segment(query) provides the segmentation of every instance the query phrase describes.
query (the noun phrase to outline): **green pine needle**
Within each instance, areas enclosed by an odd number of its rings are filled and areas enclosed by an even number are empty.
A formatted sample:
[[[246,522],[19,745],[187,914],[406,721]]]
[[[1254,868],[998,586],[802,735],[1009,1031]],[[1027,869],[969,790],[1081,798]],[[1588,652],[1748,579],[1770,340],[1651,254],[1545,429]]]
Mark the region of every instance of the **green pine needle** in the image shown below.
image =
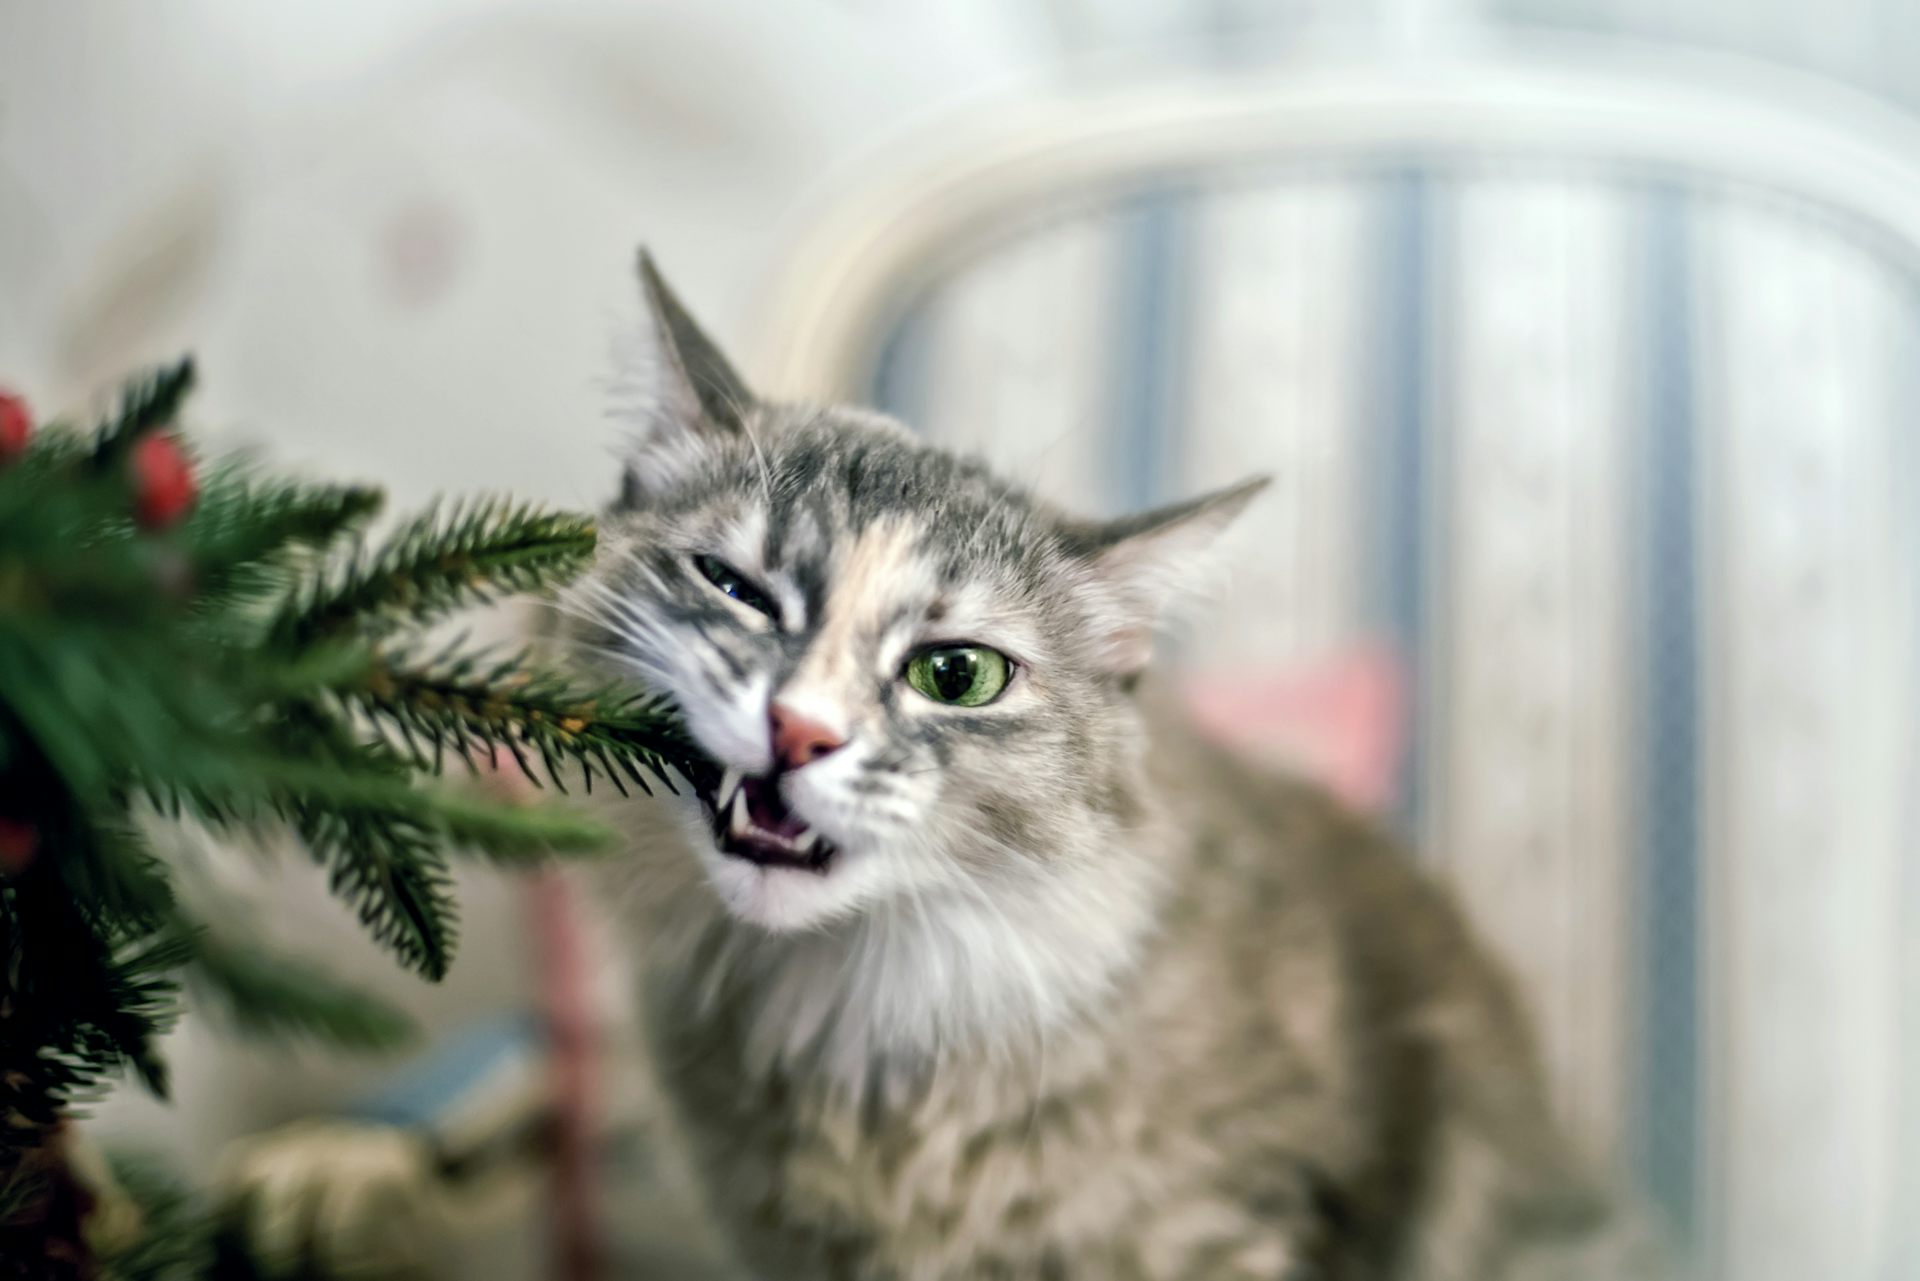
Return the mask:
[[[437,831],[448,841],[504,866],[523,866],[545,862],[556,854],[590,854],[605,851],[613,844],[612,834],[602,825],[569,808],[558,805],[503,806],[497,802],[473,799],[450,791],[428,791],[428,811]]]
[[[566,765],[576,766],[589,792],[597,774],[626,796],[628,780],[650,794],[648,777],[673,789],[671,770],[693,776],[703,760],[666,704],[640,691],[604,683],[586,683],[537,666],[525,650],[503,656],[469,649],[458,639],[429,659],[416,661],[402,651],[383,651],[351,682],[335,687],[341,697],[400,736],[420,768],[437,768],[448,755],[471,762],[511,754],[531,782],[540,782],[536,759],[548,780],[564,793]]]
[[[309,963],[277,955],[254,940],[244,942],[203,931],[196,935],[188,974],[194,991],[223,1014],[230,1025],[247,1034],[280,1037],[312,1037],[339,1048],[363,1051],[387,1051],[405,1044],[415,1036],[415,1026],[406,1015],[374,996],[340,983]]]
[[[360,530],[380,509],[385,498],[378,490],[357,486],[290,484],[260,481],[247,467],[233,465],[208,478],[196,508],[182,526],[178,540],[192,560],[195,572],[194,591],[204,606],[210,599],[216,603],[231,591],[263,596],[284,583],[281,569],[288,554],[326,547],[337,539]]]
[[[64,854],[54,865],[76,909],[89,920],[93,932],[111,945],[138,940],[165,926],[172,918],[176,904],[167,868],[129,824],[115,824],[89,829],[44,834]]]
[[[375,552],[354,554],[339,570],[288,602],[273,624],[273,640],[282,645],[303,645],[351,631],[380,633],[403,621],[415,625],[433,621],[453,610],[485,603],[502,595],[546,589],[577,576],[590,564],[595,544],[595,530],[590,519],[493,499],[453,507],[444,515],[431,510],[406,524]]]
[[[119,411],[98,433],[92,452],[95,467],[104,471],[121,461],[140,438],[153,430],[175,422],[181,405],[194,386],[196,375],[192,358],[184,358],[174,364],[130,381],[123,391]]]
[[[376,489],[275,481],[237,460],[200,466],[198,507],[169,529],[137,528],[126,458],[143,435],[175,424],[195,373],[188,360],[131,382],[112,418],[94,432],[46,425],[0,471],[0,817],[39,843],[23,863],[0,871],[0,1118],[30,1142],[117,1072],[132,1069],[158,1093],[166,1082],[154,1045],[180,1009],[179,978],[242,1029],[371,1049],[398,1042],[406,1021],[306,964],[189,925],[174,894],[172,870],[141,835],[149,823],[190,816],[247,841],[291,829],[376,941],[429,980],[446,974],[458,935],[449,859],[473,855],[510,868],[608,848],[613,834],[579,812],[432,784],[451,763],[513,758],[538,782],[674,787],[676,774],[703,783],[715,771],[668,706],[632,688],[570,677],[521,654],[422,649],[418,633],[457,609],[566,584],[591,566],[596,534],[589,518],[491,499],[427,511],[370,548],[359,541],[382,500]],[[14,1170],[0,1138],[0,1203]]]
[[[451,893],[451,878],[434,828],[412,816],[388,810],[300,806],[293,812],[293,826],[315,855],[330,871],[330,888],[354,909],[371,936],[411,969],[436,982],[445,977],[458,937],[456,911]]]
[[[14,1044],[34,1050],[28,1076],[46,1075],[51,1097],[70,1100],[92,1090],[106,1074],[132,1067],[153,1093],[165,1097],[166,1072],[154,1053],[154,1042],[172,1023],[178,1011],[175,973],[189,956],[184,942],[164,934],[117,946],[96,932],[79,907],[54,889],[53,877],[36,863],[23,880],[0,890],[0,955],[13,958],[1,984],[6,996],[6,1041],[0,1041],[0,1052]]]
[[[103,1249],[97,1261],[103,1281],[198,1281],[231,1274],[219,1270],[218,1236],[222,1227],[217,1213],[197,1197],[191,1187],[173,1174],[164,1158],[151,1153],[112,1149],[105,1154],[113,1180],[138,1209],[143,1229],[136,1238],[114,1241]]]

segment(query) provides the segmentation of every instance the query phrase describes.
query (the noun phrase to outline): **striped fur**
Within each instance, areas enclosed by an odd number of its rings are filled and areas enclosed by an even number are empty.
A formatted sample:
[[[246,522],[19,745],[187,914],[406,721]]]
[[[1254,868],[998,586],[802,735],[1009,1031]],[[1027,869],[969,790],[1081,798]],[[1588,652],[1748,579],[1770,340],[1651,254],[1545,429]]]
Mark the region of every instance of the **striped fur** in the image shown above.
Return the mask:
[[[801,1279],[1278,1278],[1353,1281],[1623,1281],[1655,1275],[1650,1250],[1583,1171],[1551,1125],[1528,1033],[1504,982],[1444,898],[1379,834],[1307,786],[1266,778],[1196,741],[1153,693],[1147,638],[1171,594],[1200,574],[1211,536],[1254,496],[1256,485],[1117,523],[1082,522],[869,414],[759,404],[647,269],[654,333],[630,475],[596,583],[574,603],[576,642],[677,699],[702,745],[723,765],[755,775],[769,770],[768,703],[776,695],[833,727],[848,745],[782,780],[786,802],[839,848],[826,874],[763,867],[721,854],[694,802],[626,811],[636,852],[621,874],[650,977],[647,999],[661,1077],[677,1100],[724,1234],[757,1276]],[[906,656],[929,641],[993,644],[1019,667],[1004,697],[974,710],[933,705],[899,679]],[[696,556],[719,556],[762,588],[772,616],[725,597],[695,569]]]

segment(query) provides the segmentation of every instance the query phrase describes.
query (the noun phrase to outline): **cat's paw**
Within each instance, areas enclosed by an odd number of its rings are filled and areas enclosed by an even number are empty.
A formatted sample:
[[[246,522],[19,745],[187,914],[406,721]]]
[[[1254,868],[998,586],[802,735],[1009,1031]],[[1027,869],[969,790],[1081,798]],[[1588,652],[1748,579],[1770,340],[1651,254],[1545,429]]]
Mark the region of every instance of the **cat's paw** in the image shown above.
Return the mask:
[[[1183,1281],[1341,1281],[1326,1259],[1297,1238],[1273,1231],[1229,1247],[1216,1245],[1197,1266],[1182,1275]]]
[[[407,1130],[334,1121],[305,1121],[239,1142],[225,1157],[217,1182],[220,1202],[249,1257],[268,1274],[411,1276],[426,1273],[447,1227],[442,1195],[428,1144]]]

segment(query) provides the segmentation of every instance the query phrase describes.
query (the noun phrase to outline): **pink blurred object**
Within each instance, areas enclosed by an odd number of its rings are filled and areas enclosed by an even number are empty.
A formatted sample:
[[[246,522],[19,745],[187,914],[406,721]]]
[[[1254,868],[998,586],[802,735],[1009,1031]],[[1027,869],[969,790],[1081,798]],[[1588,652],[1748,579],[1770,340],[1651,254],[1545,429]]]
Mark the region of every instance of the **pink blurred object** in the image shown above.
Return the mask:
[[[553,1163],[549,1188],[551,1277],[556,1281],[594,1281],[604,1273],[598,1218],[598,1188],[593,1153],[597,1119],[594,1056],[600,1033],[591,996],[591,960],[576,893],[562,870],[552,866],[527,877],[525,890],[530,931],[540,975],[540,1003],[549,1045],[555,1123]],[[503,800],[532,804],[540,788],[508,749],[497,746],[476,760],[487,787]]]
[[[449,201],[422,193],[396,208],[381,234],[377,246],[385,287],[391,300],[401,310],[424,310],[446,297],[458,281],[466,260],[467,222],[459,208]]]
[[[590,994],[589,962],[577,903],[563,871],[548,868],[531,877],[527,889],[532,928],[541,975],[542,1004],[549,1038],[555,1098],[556,1139],[549,1199],[552,1281],[592,1281],[604,1274],[598,1220],[598,1190],[593,1153],[597,1111],[594,1054],[598,1031]]]
[[[1385,647],[1365,647],[1314,662],[1281,667],[1219,670],[1195,674],[1183,688],[1194,718],[1205,735],[1267,764],[1312,777],[1358,808],[1379,811],[1393,799],[1406,731],[1406,684],[1399,660]]]

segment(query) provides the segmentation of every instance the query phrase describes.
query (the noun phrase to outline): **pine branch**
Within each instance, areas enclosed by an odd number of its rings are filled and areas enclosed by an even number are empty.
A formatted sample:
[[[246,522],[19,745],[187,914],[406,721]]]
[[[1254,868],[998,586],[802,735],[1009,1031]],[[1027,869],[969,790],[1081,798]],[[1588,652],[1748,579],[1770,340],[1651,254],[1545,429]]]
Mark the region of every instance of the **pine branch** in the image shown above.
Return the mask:
[[[656,759],[649,767],[673,791],[677,791],[660,766],[668,766],[699,789],[710,789],[722,773],[720,767],[694,741],[670,702],[645,693],[611,700],[592,720],[590,730],[607,744]]]
[[[94,619],[65,621],[15,614],[0,629],[0,699],[23,734],[54,769],[77,804],[111,806],[127,781],[150,780],[169,787],[194,788],[244,782],[251,771],[241,733],[247,721],[233,689],[213,679],[204,659],[174,648],[180,637],[165,629],[130,643],[123,626]]]
[[[142,1230],[136,1239],[122,1243],[99,1259],[102,1276],[109,1281],[199,1281],[216,1275],[219,1216],[197,1198],[191,1188],[171,1173],[162,1159],[150,1154],[111,1150],[105,1154],[113,1181],[139,1210]]]
[[[279,646],[299,646],[354,630],[379,632],[401,621],[420,626],[456,609],[486,602],[506,594],[544,589],[580,573],[590,562],[595,544],[594,524],[586,518],[489,500],[452,508],[444,517],[432,510],[405,525],[376,552],[356,555],[340,570],[286,604],[275,621],[271,634]]]
[[[134,941],[160,930],[174,919],[175,903],[173,890],[164,865],[128,823],[113,823],[81,829],[42,831],[42,839],[63,853],[55,866],[68,898],[88,921],[94,934],[111,945]]]
[[[195,933],[189,977],[196,991],[216,1006],[236,1029],[255,1035],[315,1037],[331,1045],[360,1051],[384,1051],[403,1045],[415,1036],[415,1026],[404,1014],[374,996],[337,982],[309,963],[277,955],[250,939],[244,944],[202,929]]]
[[[118,947],[98,935],[50,871],[37,862],[26,876],[0,890],[0,956],[10,957],[4,992],[10,1015],[1,1024],[9,1042],[36,1047],[37,1090],[51,1103],[69,1103],[93,1087],[105,1075],[123,1066],[132,1066],[155,1095],[166,1096],[165,1070],[154,1054],[153,1044],[177,1016],[177,986],[171,977],[189,956],[186,946],[177,939],[155,937]]]
[[[192,787],[154,783],[162,804],[187,810],[219,827],[256,826],[271,818],[289,825],[330,874],[330,888],[353,908],[375,938],[410,967],[435,980],[444,975],[454,938],[450,880],[441,848],[445,830],[432,798],[413,787],[407,764],[382,743],[358,741],[346,725],[309,701],[296,701],[279,707],[261,740],[218,781],[203,769]]]
[[[383,494],[366,487],[272,483],[256,480],[245,467],[234,466],[209,478],[195,512],[183,525],[178,539],[194,563],[196,598],[202,609],[221,604],[232,594],[263,595],[285,587],[286,558],[292,551],[323,548],[362,527],[382,506]]]
[[[356,486],[263,484],[251,481],[225,494],[210,490],[185,532],[200,545],[200,556],[248,561],[265,557],[289,545],[321,546],[360,527],[381,509],[384,499],[379,490]],[[237,544],[237,550],[222,543]]]
[[[321,696],[341,687],[349,687],[365,679],[375,660],[373,649],[358,640],[320,643],[285,655],[277,651],[256,652],[238,665],[231,678],[237,687],[264,706],[272,708]]]
[[[99,430],[92,451],[92,460],[96,470],[109,471],[122,460],[140,438],[151,431],[174,422],[180,407],[193,387],[196,377],[192,358],[184,358],[174,364],[129,382],[123,392],[120,407],[115,416]]]
[[[332,873],[331,886],[355,909],[376,940],[429,979],[441,978],[450,960],[455,938],[454,911],[443,850],[445,846],[467,847],[501,862],[521,863],[558,853],[604,848],[610,835],[599,825],[563,811],[469,800],[440,789],[416,787],[408,779],[409,764],[383,742],[357,740],[345,724],[309,702],[287,707],[278,730],[285,742],[303,744],[314,760],[305,778],[297,768],[278,770],[276,807]]]
[[[108,623],[144,623],[179,605],[159,588],[156,548],[131,541],[132,523],[116,508],[123,496],[123,486],[97,477],[37,484],[15,473],[25,471],[33,455],[0,470],[0,611]]]
[[[292,815],[293,826],[320,862],[330,868],[330,889],[350,905],[373,938],[409,967],[435,982],[446,976],[457,938],[457,920],[447,865],[431,827],[392,811],[365,809],[327,809],[300,805]]]
[[[196,482],[192,461],[151,439],[131,462],[142,437],[172,425],[194,378],[187,361],[134,382],[111,420],[92,433],[47,426],[0,466],[0,807],[9,843],[0,873],[0,1137],[0,1206],[22,1201],[7,1143],[51,1151],[58,1119],[126,1066],[165,1091],[154,1044],[178,1009],[176,979],[183,975],[242,1027],[370,1047],[397,1040],[403,1020],[304,964],[206,933],[185,920],[167,871],[133,821],[142,802],[250,837],[291,827],[375,939],[429,979],[444,975],[457,941],[449,857],[471,852],[508,866],[606,847],[612,834],[581,815],[424,785],[452,752],[466,762],[504,751],[563,790],[574,768],[587,785],[673,785],[675,772],[703,783],[715,771],[666,706],[629,688],[564,677],[519,653],[497,658],[453,646],[427,657],[401,637],[461,607],[565,583],[590,566],[596,540],[591,520],[493,500],[427,512],[374,545],[354,544],[380,501],[372,489],[271,482],[238,463],[198,475],[198,507],[183,515]]]
[[[160,1099],[168,1096],[167,1068],[156,1054],[156,1041],[171,1028],[179,1016],[177,973],[189,957],[189,950],[182,940],[158,937],[120,948],[98,974],[99,994],[80,1037],[84,1061],[98,1061],[108,1053],[136,1071],[149,1090]],[[62,990],[72,991],[70,981]]]
[[[467,649],[458,639],[429,660],[417,661],[395,650],[378,653],[355,682],[336,687],[336,693],[402,737],[418,766],[438,770],[446,752],[470,762],[510,753],[533,783],[541,781],[532,764],[536,757],[549,780],[564,793],[564,764],[577,765],[590,792],[597,772],[625,796],[628,780],[650,795],[649,775],[672,790],[671,770],[693,776],[704,759],[663,702],[642,692],[607,683],[586,684],[536,666],[526,651],[500,656]]]
[[[557,854],[578,855],[604,851],[612,845],[612,835],[603,825],[559,805],[505,805],[489,799],[469,798],[447,789],[425,789],[421,793],[423,815],[446,841],[501,865],[518,867],[542,863]]]
[[[376,940],[430,981],[443,978],[454,951],[458,925],[445,852],[448,846],[466,849],[510,866],[539,862],[559,853],[578,853],[606,848],[610,835],[601,825],[562,810],[545,807],[509,807],[432,790],[414,790],[395,795],[392,805],[325,807],[297,801],[288,806],[293,826],[316,857],[331,870],[330,886],[355,912]]]

